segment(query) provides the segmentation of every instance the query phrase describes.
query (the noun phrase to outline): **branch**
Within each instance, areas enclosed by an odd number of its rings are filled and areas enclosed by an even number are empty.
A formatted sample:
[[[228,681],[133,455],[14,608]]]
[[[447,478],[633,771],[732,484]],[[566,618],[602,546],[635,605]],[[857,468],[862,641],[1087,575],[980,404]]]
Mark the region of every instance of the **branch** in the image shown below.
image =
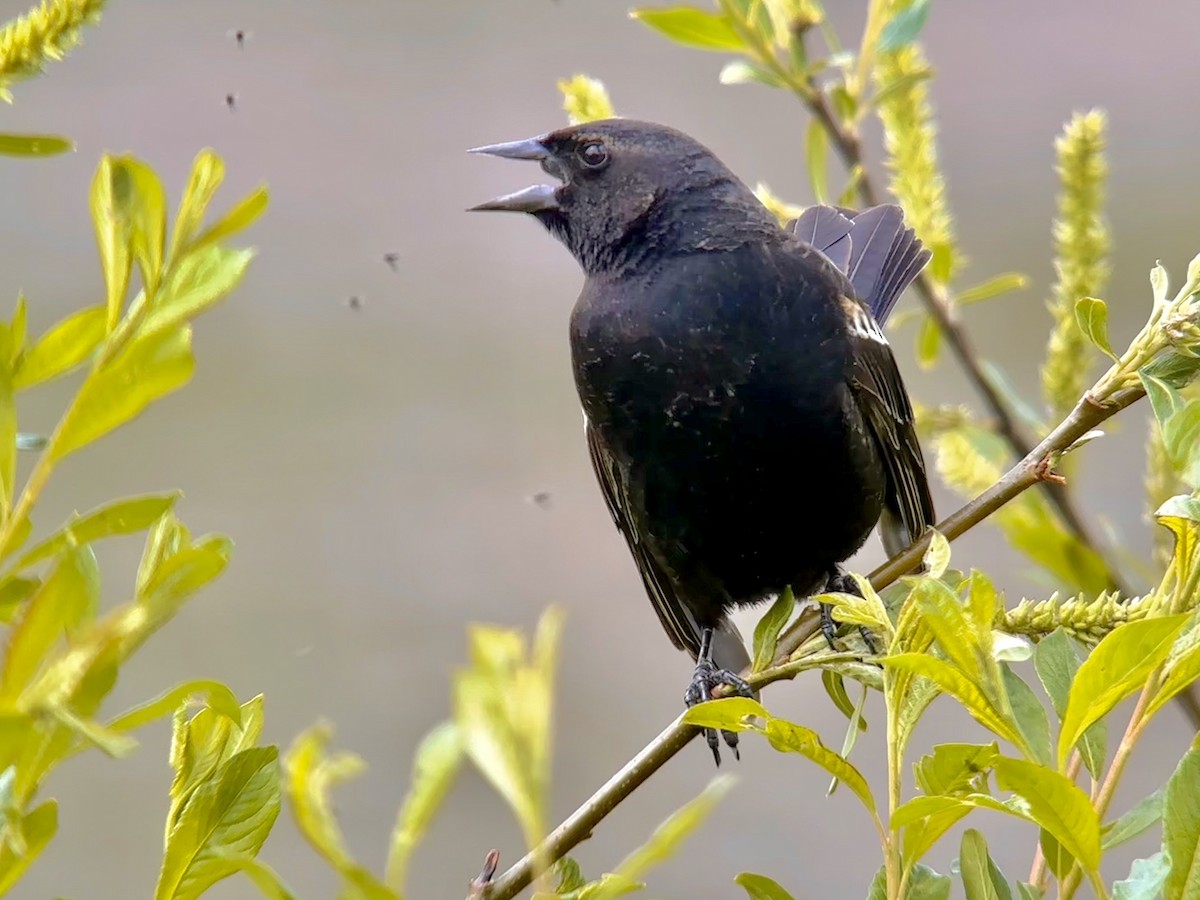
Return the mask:
[[[594,828],[619,804],[695,737],[699,731],[676,720],[610,779],[537,846],[490,885],[484,896],[488,900],[509,900],[530,884],[536,875],[538,862],[558,860],[591,835]],[[963,534],[1046,477],[1043,461],[1067,449],[1089,431],[1146,395],[1139,386],[1120,390],[1103,406],[1086,396],[1056,428],[989,489],[936,526],[949,541]],[[754,687],[779,679],[778,668],[787,664],[791,653],[816,631],[817,615],[806,610],[781,637],[773,668],[746,677]],[[886,562],[871,574],[871,584],[879,591],[920,563],[927,537]]]

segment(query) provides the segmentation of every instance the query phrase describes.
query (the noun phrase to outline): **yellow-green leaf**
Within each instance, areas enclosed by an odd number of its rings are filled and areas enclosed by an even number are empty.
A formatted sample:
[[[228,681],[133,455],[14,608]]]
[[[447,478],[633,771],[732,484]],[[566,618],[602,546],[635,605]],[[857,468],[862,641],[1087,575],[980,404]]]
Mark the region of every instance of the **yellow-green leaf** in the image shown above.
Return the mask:
[[[1029,279],[1024,274],[1013,272],[998,275],[958,292],[955,299],[958,305],[965,305],[981,302],[1012,291],[1026,288]]]
[[[274,869],[256,857],[243,854],[234,854],[218,851],[216,855],[220,858],[220,862],[245,875],[252,882],[262,895],[270,900],[295,900],[294,895]]]
[[[74,149],[74,143],[68,139],[60,136],[0,133],[0,155],[27,157],[38,157],[58,155]]]
[[[266,187],[260,187],[245,197],[216,222],[199,235],[192,243],[193,250],[218,242],[248,227],[258,219],[269,205],[269,193]]]
[[[701,703],[688,709],[682,717],[682,722],[702,728],[718,729],[734,732],[749,730],[754,727],[752,720],[756,718],[765,720],[771,717],[764,707],[753,699],[744,697],[728,697]]]
[[[194,161],[187,186],[179,206],[172,235],[168,259],[173,263],[199,232],[207,209],[224,178],[224,162],[212,149],[205,149],[198,154]]]
[[[1111,358],[1116,359],[1109,340],[1107,321],[1107,307],[1104,301],[1096,298],[1087,297],[1076,300],[1075,309],[1076,321],[1081,330],[1091,343]]]
[[[450,788],[463,760],[463,747],[457,730],[453,722],[444,722],[437,726],[426,736],[417,749],[414,759],[408,795],[402,805],[392,833],[385,878],[387,885],[398,894],[403,894],[409,861],[414,850],[427,831]]]
[[[158,177],[148,165],[132,157],[122,157],[117,161],[127,174],[132,190],[128,211],[130,230],[130,248],[141,269],[144,288],[148,297],[154,297],[162,275],[163,258],[166,233],[166,194]]]
[[[0,522],[6,522],[10,514],[16,486],[16,472],[18,424],[14,396],[13,372],[10,360],[13,356],[13,335],[10,326],[0,324]]]
[[[160,719],[171,715],[194,696],[203,694],[207,707],[229,719],[238,728],[242,727],[242,709],[230,688],[220,681],[197,679],[180,684],[155,698],[128,710],[111,721],[107,727],[114,732],[126,732],[135,730]]]
[[[979,780],[989,772],[1000,755],[997,744],[993,742],[985,745],[953,743],[936,745],[930,754],[923,756],[914,766],[915,781],[923,793],[930,796],[976,792],[979,788]]]
[[[688,7],[644,8],[631,11],[630,16],[682,45],[705,50],[725,52],[741,52],[746,47],[739,35],[725,15]]]
[[[743,872],[735,877],[735,882],[745,889],[749,900],[793,900],[793,896],[775,881],[763,875],[747,872]]]
[[[82,364],[94,351],[105,336],[106,309],[102,306],[91,306],[78,311],[54,325],[44,334],[21,356],[13,377],[14,389],[21,390],[57,378]]]
[[[974,809],[973,805],[957,797],[937,796],[915,797],[899,807],[893,815],[890,827],[892,831],[903,830],[902,844],[904,859],[908,865],[918,863],[946,832]]]
[[[190,379],[194,366],[191,348],[191,331],[187,326],[132,341],[109,365],[92,373],[84,383],[50,450],[55,460],[60,459],[94,441],[140,414],[152,402],[180,388]]]
[[[795,608],[795,598],[791,588],[786,587],[756,625],[753,640],[754,656],[753,671],[757,673],[769,667],[774,659],[779,635],[789,620]]]
[[[41,583],[40,578],[27,578],[11,574],[0,580],[0,622],[10,624],[23,603],[29,598]]]
[[[1150,673],[1165,661],[1175,639],[1188,619],[1187,614],[1166,617],[1142,619],[1122,625],[1111,632],[1101,641],[1079,668],[1072,683],[1062,723],[1057,755],[1060,769],[1064,768],[1070,751],[1088,727],[1105,716],[1121,701],[1143,687]]]
[[[180,495],[174,494],[128,498],[107,503],[73,519],[57,531],[25,552],[14,566],[14,571],[28,568],[53,556],[70,546],[86,544],[106,537],[136,533],[147,528],[173,507]]]
[[[734,784],[732,776],[725,775],[714,778],[701,794],[676,811],[657,827],[644,844],[628,856],[617,868],[615,874],[619,880],[609,889],[601,889],[589,895],[589,900],[607,900],[622,893],[619,882],[637,881],[653,867],[662,863],[676,853],[684,840],[704,822]]]
[[[930,529],[930,542],[923,556],[923,563],[926,568],[929,578],[940,579],[947,570],[951,556],[951,550],[948,540],[939,532],[935,529]]]
[[[1023,739],[1015,725],[996,709],[978,687],[965,676],[960,669],[943,660],[922,654],[908,653],[883,658],[884,666],[927,678],[944,692],[954,696],[975,719],[998,736],[1018,746],[1022,745]]]
[[[145,340],[156,333],[173,330],[184,323],[191,321],[220,301],[238,285],[254,255],[253,250],[229,250],[216,245],[209,245],[191,251],[173,265],[155,303],[140,329],[139,340]]]
[[[999,786],[1020,796],[1027,804],[1029,817],[1052,834],[1088,871],[1095,871],[1099,866],[1101,854],[1099,820],[1088,796],[1068,778],[1053,770],[1031,762],[1001,757],[994,762],[994,770]]]
[[[755,728],[765,735],[768,741],[776,750],[800,754],[823,768],[855,793],[869,812],[875,813],[876,807],[869,785],[859,771],[842,756],[824,746],[816,732],[804,727],[778,718],[769,717],[764,728]]]
[[[915,355],[919,368],[925,371],[932,369],[938,360],[941,343],[941,329],[937,323],[932,317],[927,315],[923,318],[917,334],[915,348]]]
[[[20,818],[20,829],[24,844],[23,852],[18,853],[13,849],[11,839],[0,843],[0,895],[6,895],[11,888],[34,862],[56,834],[58,822],[57,801],[51,798]]]
[[[718,77],[720,83],[724,85],[731,85],[753,83],[758,83],[771,87],[779,88],[785,86],[779,77],[769,70],[761,66],[742,59],[730,61],[723,66]]]
[[[1186,753],[1167,783],[1163,819],[1163,847],[1172,861],[1163,894],[1164,900],[1193,900],[1200,895],[1200,751],[1194,749]]]
[[[130,209],[133,202],[134,187],[128,171],[117,157],[107,154],[102,159],[92,183],[90,205],[106,288],[106,330],[111,331],[120,319],[124,298],[127,292],[132,264],[132,217]]]
[[[16,700],[42,667],[51,648],[66,635],[74,633],[94,616],[99,602],[99,573],[94,554],[88,546],[75,548],[64,554],[53,571],[42,583],[24,609],[22,616],[12,632],[4,661],[3,676],[0,682],[0,697],[11,702]]]
[[[827,202],[828,193],[827,174],[828,139],[824,125],[816,118],[812,118],[807,129],[806,144],[806,156],[809,176],[815,200],[820,204]]]
[[[959,857],[959,868],[964,887],[966,900],[1011,900],[1011,890],[990,857],[986,841],[981,833],[974,829],[966,829],[962,838]]]
[[[281,801],[280,770],[277,750],[273,747],[244,749],[224,763],[211,779],[202,783],[193,794],[168,833],[163,862],[155,895],[156,900],[193,900],[219,881],[241,870],[231,859],[241,856],[255,856],[265,841],[280,810]]]
[[[337,870],[343,873],[356,865],[348,851],[332,808],[330,791],[339,783],[360,774],[364,764],[356,755],[343,752],[329,756],[326,751],[332,735],[331,727],[319,724],[297,737],[285,757],[284,763],[287,775],[287,790],[294,816],[300,831],[313,848]]]

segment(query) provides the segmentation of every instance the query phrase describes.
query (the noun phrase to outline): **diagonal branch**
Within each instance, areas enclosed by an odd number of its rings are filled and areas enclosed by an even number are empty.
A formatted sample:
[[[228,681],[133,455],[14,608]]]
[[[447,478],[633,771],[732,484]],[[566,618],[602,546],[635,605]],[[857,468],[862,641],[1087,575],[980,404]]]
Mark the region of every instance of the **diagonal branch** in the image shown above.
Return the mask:
[[[567,818],[540,844],[489,886],[485,900],[510,900],[533,881],[539,861],[558,860],[591,835],[592,831],[612,810],[694,738],[698,731],[677,719]],[[960,536],[1046,477],[1044,461],[1067,449],[1089,431],[1146,395],[1140,387],[1123,389],[1102,405],[1085,396],[1059,425],[990,488],[937,525],[938,530],[950,540]],[[755,687],[777,680],[776,669],[787,662],[791,653],[816,632],[816,615],[808,613],[802,615],[781,637],[773,668],[747,677]],[[879,591],[919,564],[926,542],[922,539],[872,572],[871,583]]]

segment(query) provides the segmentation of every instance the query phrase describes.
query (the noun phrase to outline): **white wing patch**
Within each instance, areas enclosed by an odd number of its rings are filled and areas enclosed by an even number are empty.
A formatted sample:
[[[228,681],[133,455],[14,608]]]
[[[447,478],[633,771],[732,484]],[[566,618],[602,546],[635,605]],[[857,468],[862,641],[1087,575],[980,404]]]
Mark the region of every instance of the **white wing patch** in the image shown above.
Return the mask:
[[[847,316],[848,329],[852,335],[886,346],[890,345],[880,326],[873,316],[859,303],[848,298],[842,297],[842,304]]]

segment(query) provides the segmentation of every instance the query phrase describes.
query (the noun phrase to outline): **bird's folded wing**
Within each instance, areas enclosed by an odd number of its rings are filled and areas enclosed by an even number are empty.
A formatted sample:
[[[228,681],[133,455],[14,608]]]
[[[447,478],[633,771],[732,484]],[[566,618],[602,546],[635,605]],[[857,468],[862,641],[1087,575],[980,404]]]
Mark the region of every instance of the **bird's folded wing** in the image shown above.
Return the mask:
[[[642,539],[628,513],[627,491],[624,477],[617,462],[605,446],[599,433],[590,423],[586,425],[587,443],[592,464],[610,513],[618,529],[626,539],[654,608],[664,629],[676,647],[696,657],[700,649],[699,629],[691,615],[678,599],[666,574]]]
[[[864,307],[854,303],[857,308],[850,330],[854,362],[851,379],[853,395],[877,444],[889,483],[885,514],[898,519],[899,530],[886,527],[882,528],[885,546],[889,554],[897,553],[922,534],[926,528],[934,523],[934,509],[928,486],[924,461],[914,427],[912,408],[902,382],[894,356],[879,327]]]

